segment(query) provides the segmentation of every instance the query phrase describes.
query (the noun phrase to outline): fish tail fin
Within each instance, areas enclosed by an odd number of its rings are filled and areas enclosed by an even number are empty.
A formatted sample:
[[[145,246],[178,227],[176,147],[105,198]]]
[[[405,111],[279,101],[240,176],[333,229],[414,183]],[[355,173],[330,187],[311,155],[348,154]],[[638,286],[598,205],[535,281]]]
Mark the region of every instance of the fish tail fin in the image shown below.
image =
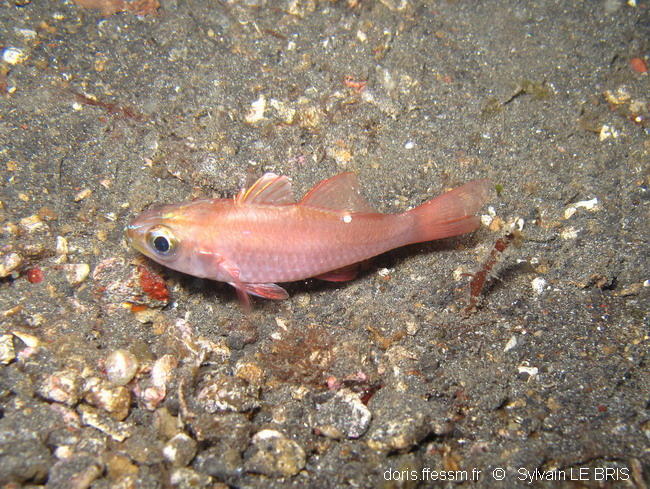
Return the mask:
[[[414,218],[413,233],[411,243],[428,241],[450,237],[472,232],[480,226],[480,219],[475,215],[488,199],[491,193],[492,183],[488,180],[474,180],[441,195],[407,212]]]

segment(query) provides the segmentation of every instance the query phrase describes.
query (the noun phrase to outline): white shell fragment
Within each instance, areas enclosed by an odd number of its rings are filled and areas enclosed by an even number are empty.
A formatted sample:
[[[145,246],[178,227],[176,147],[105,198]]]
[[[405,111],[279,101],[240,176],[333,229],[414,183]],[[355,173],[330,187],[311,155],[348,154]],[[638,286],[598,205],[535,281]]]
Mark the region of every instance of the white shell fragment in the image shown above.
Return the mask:
[[[10,253],[0,258],[0,279],[9,275],[15,270],[23,264],[23,258],[17,253]]]
[[[61,236],[56,236],[56,254],[55,263],[60,264],[65,263],[67,260],[68,251],[69,251],[67,239]]]
[[[493,206],[489,206],[487,210],[489,212],[486,214],[484,214],[480,216],[481,222],[485,227],[489,227],[492,222],[496,216],[496,212]]]
[[[86,188],[80,191],[75,195],[73,200],[76,202],[79,202],[90,196],[92,194],[92,190],[88,188]]]
[[[593,199],[582,201],[577,202],[570,205],[565,209],[564,214],[564,218],[567,219],[574,215],[578,208],[583,208],[590,211],[597,210],[598,202],[598,198],[593,198]]]
[[[23,50],[19,48],[15,47],[8,47],[3,50],[2,56],[2,60],[7,63],[13,65],[19,64],[25,61],[28,57],[27,53]]]
[[[515,335],[512,335],[506,344],[503,350],[505,352],[506,352],[512,349],[517,346],[517,339]]]
[[[35,30],[23,28],[13,28],[16,33],[29,40],[35,39],[37,37],[37,33]]]
[[[600,131],[599,135],[599,139],[600,141],[604,141],[609,138],[615,139],[619,137],[620,134],[618,130],[611,126],[606,124],[603,124]]]
[[[560,237],[565,240],[574,239],[576,239],[578,235],[579,231],[572,226],[563,229],[560,234]]]
[[[30,233],[34,232],[45,227],[45,224],[40,217],[36,214],[29,216],[24,218],[19,221],[20,226],[27,232]]]
[[[525,365],[521,365],[517,367],[518,371],[518,373],[523,373],[527,374],[531,377],[534,377],[538,375],[538,371],[539,371],[537,367],[532,367]]]
[[[249,111],[245,117],[245,121],[250,124],[256,123],[260,121],[264,118],[264,114],[266,107],[266,98],[264,95],[260,95],[258,99],[252,103]]]
[[[36,336],[20,331],[12,331],[13,335],[21,340],[29,348],[38,348],[41,346],[41,342]]]
[[[547,283],[545,279],[541,277],[537,277],[531,281],[531,286],[536,294],[542,294],[547,287]]]
[[[151,379],[154,386],[164,388],[170,380],[172,375],[172,371],[178,366],[178,359],[172,355],[168,354],[157,359],[154,363],[151,372]]]
[[[287,124],[291,124],[295,121],[296,110],[287,104],[276,99],[270,99],[270,104],[277,113],[280,119]]]
[[[131,423],[116,421],[95,408],[82,404],[77,408],[81,416],[81,420],[82,424],[92,427],[106,434],[116,441],[121,442],[128,438],[133,434],[134,428]]]

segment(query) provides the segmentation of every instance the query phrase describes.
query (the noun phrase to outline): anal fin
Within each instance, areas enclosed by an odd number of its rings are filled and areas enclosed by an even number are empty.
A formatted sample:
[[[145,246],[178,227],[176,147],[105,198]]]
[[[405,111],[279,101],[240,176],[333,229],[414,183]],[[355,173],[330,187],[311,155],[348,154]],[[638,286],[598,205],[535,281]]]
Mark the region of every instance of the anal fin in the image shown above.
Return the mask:
[[[315,277],[321,280],[333,282],[341,282],[348,281],[352,280],[357,277],[359,269],[359,265],[355,263],[355,264],[350,265],[324,273]]]

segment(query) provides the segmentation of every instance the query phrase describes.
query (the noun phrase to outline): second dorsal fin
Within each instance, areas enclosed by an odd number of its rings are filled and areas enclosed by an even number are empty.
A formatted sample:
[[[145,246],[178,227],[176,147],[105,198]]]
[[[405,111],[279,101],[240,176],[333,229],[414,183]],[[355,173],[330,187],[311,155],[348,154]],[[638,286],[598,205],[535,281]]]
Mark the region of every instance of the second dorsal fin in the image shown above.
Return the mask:
[[[300,202],[300,205],[354,213],[374,213],[376,212],[360,193],[357,175],[351,172],[345,172],[324,180],[311,189],[303,198]]]
[[[242,189],[235,198],[235,203],[248,205],[253,204],[286,204],[293,203],[294,201],[290,179],[285,176],[279,176],[273,173],[266,173],[261,177],[247,189]]]

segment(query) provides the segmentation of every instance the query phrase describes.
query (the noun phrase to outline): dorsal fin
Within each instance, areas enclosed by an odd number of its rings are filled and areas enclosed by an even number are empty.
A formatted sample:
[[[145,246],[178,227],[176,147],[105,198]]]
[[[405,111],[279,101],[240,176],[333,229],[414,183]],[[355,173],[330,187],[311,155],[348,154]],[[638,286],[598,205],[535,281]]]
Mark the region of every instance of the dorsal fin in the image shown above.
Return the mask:
[[[345,172],[332,177],[319,183],[306,194],[301,201],[300,205],[308,206],[341,211],[348,211],[354,213],[375,213],[375,211],[360,193],[357,175],[351,172]]]
[[[242,204],[251,205],[260,204],[284,204],[293,203],[294,201],[290,179],[285,176],[279,176],[273,173],[266,173],[247,189],[242,189],[235,198],[235,204]]]

